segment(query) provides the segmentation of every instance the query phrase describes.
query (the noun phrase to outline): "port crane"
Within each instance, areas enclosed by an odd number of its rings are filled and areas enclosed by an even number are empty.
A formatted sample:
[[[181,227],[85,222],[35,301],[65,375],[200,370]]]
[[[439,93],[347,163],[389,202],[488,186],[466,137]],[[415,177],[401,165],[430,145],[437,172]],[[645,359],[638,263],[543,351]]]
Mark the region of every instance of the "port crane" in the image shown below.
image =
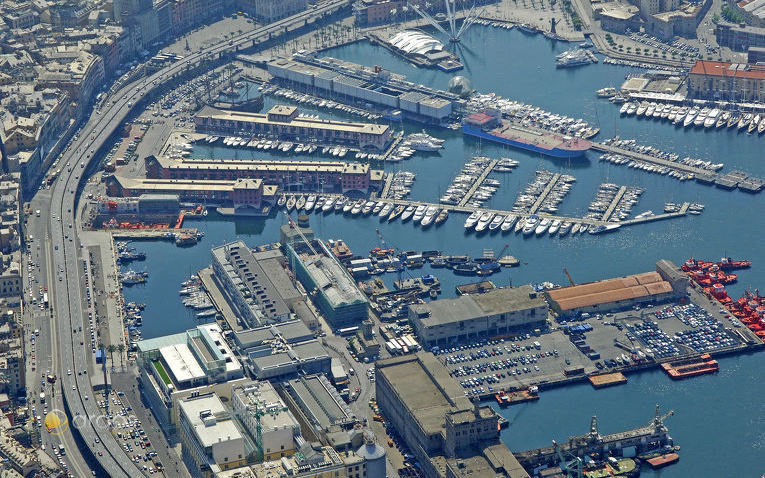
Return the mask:
[[[663,414],[661,414],[660,405],[656,403],[655,415],[651,422],[646,425],[646,429],[651,427],[658,431],[665,430],[664,420],[669,417],[674,415],[674,410],[670,410]]]
[[[552,443],[560,461],[560,468],[567,478],[581,478],[584,476],[583,471],[583,460],[580,458],[562,449],[554,439]],[[569,459],[567,460],[564,453],[568,455]]]

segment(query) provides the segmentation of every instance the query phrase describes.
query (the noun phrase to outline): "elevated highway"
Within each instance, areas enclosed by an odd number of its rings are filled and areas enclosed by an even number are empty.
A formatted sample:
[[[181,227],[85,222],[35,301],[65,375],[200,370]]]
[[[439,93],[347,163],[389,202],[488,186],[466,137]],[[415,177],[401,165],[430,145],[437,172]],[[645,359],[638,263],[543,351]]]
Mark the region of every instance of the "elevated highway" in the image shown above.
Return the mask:
[[[46,267],[52,277],[50,290],[55,306],[52,327],[53,351],[57,356],[53,361],[70,421],[89,450],[68,449],[68,454],[89,453],[99,464],[98,475],[124,478],[141,476],[142,471],[129,458],[110,433],[108,424],[98,406],[88,374],[65,373],[86,370],[90,357],[90,338],[85,335],[88,330],[87,315],[83,302],[83,264],[75,214],[79,188],[86,179],[88,168],[120,126],[140,103],[163,84],[191,71],[224,61],[232,54],[242,49],[246,49],[307,26],[348,6],[349,0],[330,0],[314,8],[218,43],[186,57],[146,77],[141,78],[111,93],[104,101],[104,107],[81,128],[79,135],[59,157],[59,164],[62,172],[51,190],[49,214],[45,236],[54,247],[45,255]],[[79,476],[83,471],[81,466],[76,471]]]

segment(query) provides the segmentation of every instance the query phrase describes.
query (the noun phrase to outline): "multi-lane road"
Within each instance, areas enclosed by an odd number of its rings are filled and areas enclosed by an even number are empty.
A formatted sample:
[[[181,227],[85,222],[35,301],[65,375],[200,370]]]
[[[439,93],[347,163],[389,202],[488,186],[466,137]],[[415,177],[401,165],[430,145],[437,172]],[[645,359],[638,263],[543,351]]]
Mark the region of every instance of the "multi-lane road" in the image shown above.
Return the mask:
[[[98,461],[104,475],[127,478],[139,476],[141,472],[114,440],[98,406],[88,373],[75,373],[88,370],[92,349],[86,303],[84,299],[84,256],[78,237],[78,226],[75,215],[80,184],[84,181],[89,164],[141,100],[164,83],[207,60],[216,60],[221,56],[252,47],[309,24],[348,5],[350,0],[329,0],[314,8],[237,36],[194,53],[152,74],[125,85],[105,98],[102,109],[92,116],[58,160],[61,175],[50,190],[43,190],[33,204],[45,203],[45,212],[39,220],[30,220],[30,230],[35,230],[40,249],[33,249],[40,264],[39,273],[47,284],[54,312],[47,341],[52,358],[37,366],[39,372],[50,368],[58,377],[56,400],[65,399],[73,423],[90,453],[77,449],[69,434],[43,439],[54,445],[60,439],[65,443],[70,471],[77,476],[86,476],[92,473],[82,455],[91,456]]]

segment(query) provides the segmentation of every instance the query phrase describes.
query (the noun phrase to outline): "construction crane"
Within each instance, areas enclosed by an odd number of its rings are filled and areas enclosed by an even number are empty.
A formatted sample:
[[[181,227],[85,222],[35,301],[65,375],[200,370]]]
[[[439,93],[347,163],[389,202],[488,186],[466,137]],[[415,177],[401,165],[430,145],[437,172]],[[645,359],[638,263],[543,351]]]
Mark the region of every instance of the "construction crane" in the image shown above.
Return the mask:
[[[571,286],[575,286],[576,285],[566,267],[564,267],[563,270],[569,281]]]
[[[320,255],[313,247],[310,242],[307,238],[303,233],[299,225],[295,224],[290,215],[286,212],[287,211],[283,212],[287,219],[289,225],[292,229],[296,230],[299,235],[303,241],[307,246],[313,255],[314,256],[318,256],[315,261],[316,264],[320,263]]]

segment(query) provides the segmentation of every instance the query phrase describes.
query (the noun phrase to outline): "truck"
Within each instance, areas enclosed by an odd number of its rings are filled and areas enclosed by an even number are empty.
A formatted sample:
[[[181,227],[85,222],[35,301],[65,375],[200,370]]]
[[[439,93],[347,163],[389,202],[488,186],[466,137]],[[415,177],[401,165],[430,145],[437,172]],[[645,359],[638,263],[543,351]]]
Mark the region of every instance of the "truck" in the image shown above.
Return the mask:
[[[63,444],[59,444],[58,446],[60,455],[64,455],[66,454],[64,445]]]
[[[44,307],[47,308],[49,307],[49,301],[48,294],[47,292],[43,294],[43,299]]]
[[[42,391],[39,395],[40,403],[44,404],[45,402],[45,393],[43,392]]]
[[[534,341],[533,344],[535,348],[535,349],[539,350],[541,349],[541,345],[538,341]]]

